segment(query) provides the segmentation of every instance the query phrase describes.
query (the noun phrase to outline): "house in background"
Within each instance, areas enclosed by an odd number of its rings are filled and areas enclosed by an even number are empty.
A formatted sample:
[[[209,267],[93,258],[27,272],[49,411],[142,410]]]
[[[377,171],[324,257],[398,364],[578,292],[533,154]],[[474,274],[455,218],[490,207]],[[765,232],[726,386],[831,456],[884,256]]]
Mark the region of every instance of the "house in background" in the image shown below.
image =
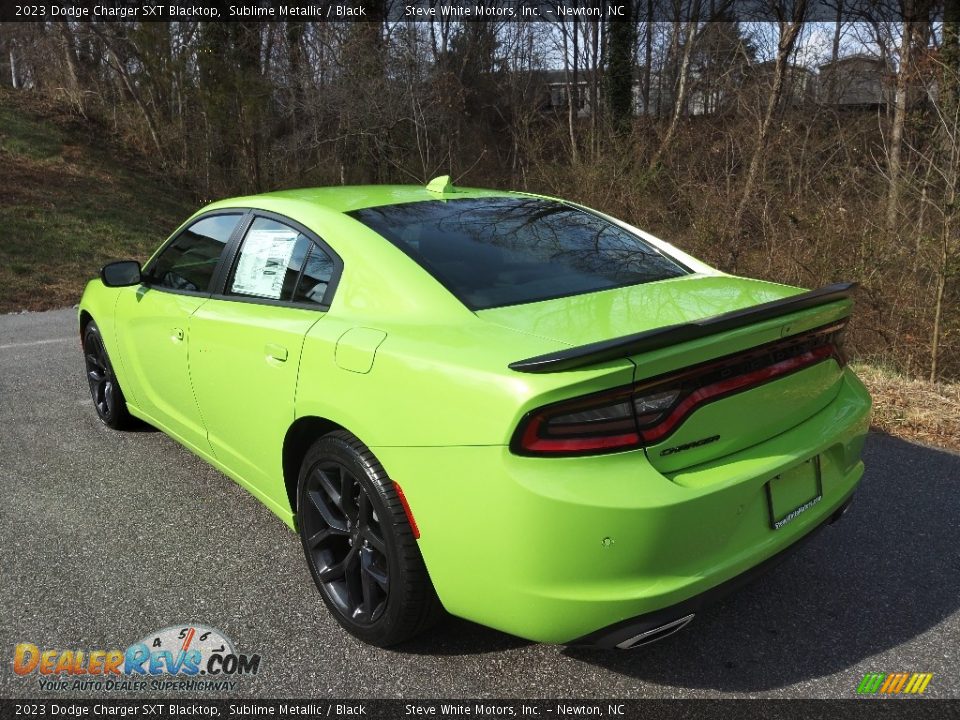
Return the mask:
[[[914,102],[928,102],[935,105],[940,101],[940,88],[945,68],[940,48],[934,47],[929,47],[924,50],[916,52],[913,61],[913,70],[912,85],[918,89],[916,98],[909,98]]]
[[[854,54],[819,66],[819,94],[821,103],[840,108],[876,108],[890,103],[893,98],[893,89],[892,85],[893,69],[887,62],[874,56],[863,54]]]
[[[577,83],[573,84],[573,75],[564,70],[550,70],[543,73],[542,81],[543,85],[543,93],[540,105],[542,109],[567,111],[573,95],[574,110],[578,117],[586,117],[591,114],[590,101],[590,83],[586,72],[582,71],[577,75]]]
[[[783,76],[783,85],[781,90],[780,101],[782,105],[789,107],[813,103],[818,98],[818,75],[808,67],[798,64],[790,63],[785,66]],[[755,64],[751,69],[750,80],[761,93],[761,98],[767,98],[772,88],[775,74],[776,62],[772,60]]]
[[[592,86],[592,75],[590,71],[580,71],[577,75],[577,81],[574,86],[572,73],[562,70],[543,71],[540,81],[541,85],[538,106],[543,111],[567,111],[571,95],[573,99],[575,112],[578,117],[588,117],[592,114],[591,95],[594,90]],[[645,114],[642,88],[643,84],[643,68],[639,67],[634,70],[634,79],[632,85],[634,112],[637,116]],[[598,104],[604,102],[604,90],[601,78],[595,90]],[[653,86],[650,93],[650,107],[655,108],[657,88]],[[657,82],[655,76],[650,84]]]
[[[790,63],[786,66],[780,103],[786,107],[811,107],[817,104],[842,109],[870,109],[885,106],[893,101],[893,70],[889,63],[870,55],[855,54],[819,66],[819,73],[804,65]],[[693,66],[687,80],[684,111],[686,116],[703,116],[732,111],[765,102],[773,83],[775,61],[742,63],[720,74],[710,71],[711,66],[704,68]],[[543,71],[540,82],[538,106],[543,111],[567,111],[572,95],[576,117],[589,117],[592,113],[593,76],[588,70],[578,73],[575,85],[572,75],[563,70]],[[670,80],[659,77],[657,72],[651,73],[648,108],[643,106],[643,67],[636,67],[633,85],[634,111],[636,115],[669,115],[672,110],[674,89]],[[597,103],[603,103],[602,78],[595,89]]]

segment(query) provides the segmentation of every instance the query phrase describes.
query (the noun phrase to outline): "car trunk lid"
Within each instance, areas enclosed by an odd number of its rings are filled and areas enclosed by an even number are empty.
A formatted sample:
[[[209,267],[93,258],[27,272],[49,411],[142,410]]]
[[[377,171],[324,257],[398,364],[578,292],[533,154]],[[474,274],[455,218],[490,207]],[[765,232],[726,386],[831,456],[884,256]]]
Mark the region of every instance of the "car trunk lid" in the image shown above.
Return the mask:
[[[802,291],[784,285],[722,275],[689,275],[683,277],[536,302],[476,311],[477,316],[489,322],[534,335],[552,339],[568,346],[579,346],[682,323],[687,323],[795,295]]]
[[[635,363],[635,397],[677,390],[668,424],[656,415],[642,416],[658,420],[649,432],[640,425],[650,462],[666,474],[744,449],[797,425],[827,405],[838,392],[842,370],[838,362],[836,344],[850,306],[845,285],[808,293],[781,285],[725,276],[691,276],[679,279],[514,307],[483,311],[477,314],[486,320],[554,340],[566,346],[557,353],[511,364],[528,372],[564,372],[570,357],[579,366],[604,360],[617,353]]]

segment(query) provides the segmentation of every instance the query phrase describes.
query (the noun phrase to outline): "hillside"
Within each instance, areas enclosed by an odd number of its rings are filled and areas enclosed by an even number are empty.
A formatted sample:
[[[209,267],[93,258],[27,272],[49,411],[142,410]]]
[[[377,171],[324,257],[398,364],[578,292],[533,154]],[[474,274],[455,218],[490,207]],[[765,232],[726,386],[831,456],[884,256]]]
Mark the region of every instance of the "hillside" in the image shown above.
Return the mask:
[[[77,303],[85,283],[107,260],[123,258],[145,259],[197,206],[190,193],[164,183],[163,179],[137,167],[137,163],[112,146],[101,128],[86,125],[79,119],[59,113],[31,94],[0,90],[0,228],[0,312],[49,309]]]

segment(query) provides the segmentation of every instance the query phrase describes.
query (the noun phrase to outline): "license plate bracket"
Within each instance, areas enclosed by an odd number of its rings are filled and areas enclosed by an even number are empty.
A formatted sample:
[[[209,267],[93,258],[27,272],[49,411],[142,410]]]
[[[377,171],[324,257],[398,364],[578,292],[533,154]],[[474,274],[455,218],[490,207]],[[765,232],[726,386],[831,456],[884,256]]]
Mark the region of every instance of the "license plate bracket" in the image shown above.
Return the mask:
[[[822,500],[822,483],[819,454],[771,479],[765,484],[771,528],[777,530],[788,524]]]

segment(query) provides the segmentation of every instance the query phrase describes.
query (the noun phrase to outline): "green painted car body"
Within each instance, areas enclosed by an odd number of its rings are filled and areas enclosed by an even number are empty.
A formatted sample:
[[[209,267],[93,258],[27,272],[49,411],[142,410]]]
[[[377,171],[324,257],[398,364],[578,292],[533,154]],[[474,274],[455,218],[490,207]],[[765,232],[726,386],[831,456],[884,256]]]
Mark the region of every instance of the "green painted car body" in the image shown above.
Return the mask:
[[[636,229],[619,224],[687,268],[681,277],[501,307],[473,310],[405,252],[350,214],[360,209],[457,199],[531,196],[493,191],[448,189],[445,194],[415,186],[369,186],[279,192],[214,202],[190,219],[234,210],[293,220],[332,249],[339,274],[322,308],[225,296],[215,287],[187,293],[143,284],[113,288],[96,279],[87,285],[79,309],[81,326],[95,319],[132,414],[159,428],[245,487],[288,525],[294,527],[297,472],[306,441],[330,428],[346,428],[370,448],[405,495],[419,531],[418,546],[441,603],[452,614],[535,641],[566,643],[685,602],[746,573],[789,547],[836,513],[849,500],[864,470],[859,456],[869,424],[870,400],[863,386],[835,355],[698,406],[664,439],[620,451],[556,457],[517,452],[517,433],[529,413],[554,403],[624,387],[778,343],[845,320],[852,302],[843,298],[651,350],[556,372],[522,372],[508,367],[518,361],[776,302],[804,293],[799,288],[729,276]],[[770,484],[813,464],[818,466],[819,497],[779,528],[773,524],[794,502],[772,509]],[[228,269],[217,269],[214,282],[222,282]]]

